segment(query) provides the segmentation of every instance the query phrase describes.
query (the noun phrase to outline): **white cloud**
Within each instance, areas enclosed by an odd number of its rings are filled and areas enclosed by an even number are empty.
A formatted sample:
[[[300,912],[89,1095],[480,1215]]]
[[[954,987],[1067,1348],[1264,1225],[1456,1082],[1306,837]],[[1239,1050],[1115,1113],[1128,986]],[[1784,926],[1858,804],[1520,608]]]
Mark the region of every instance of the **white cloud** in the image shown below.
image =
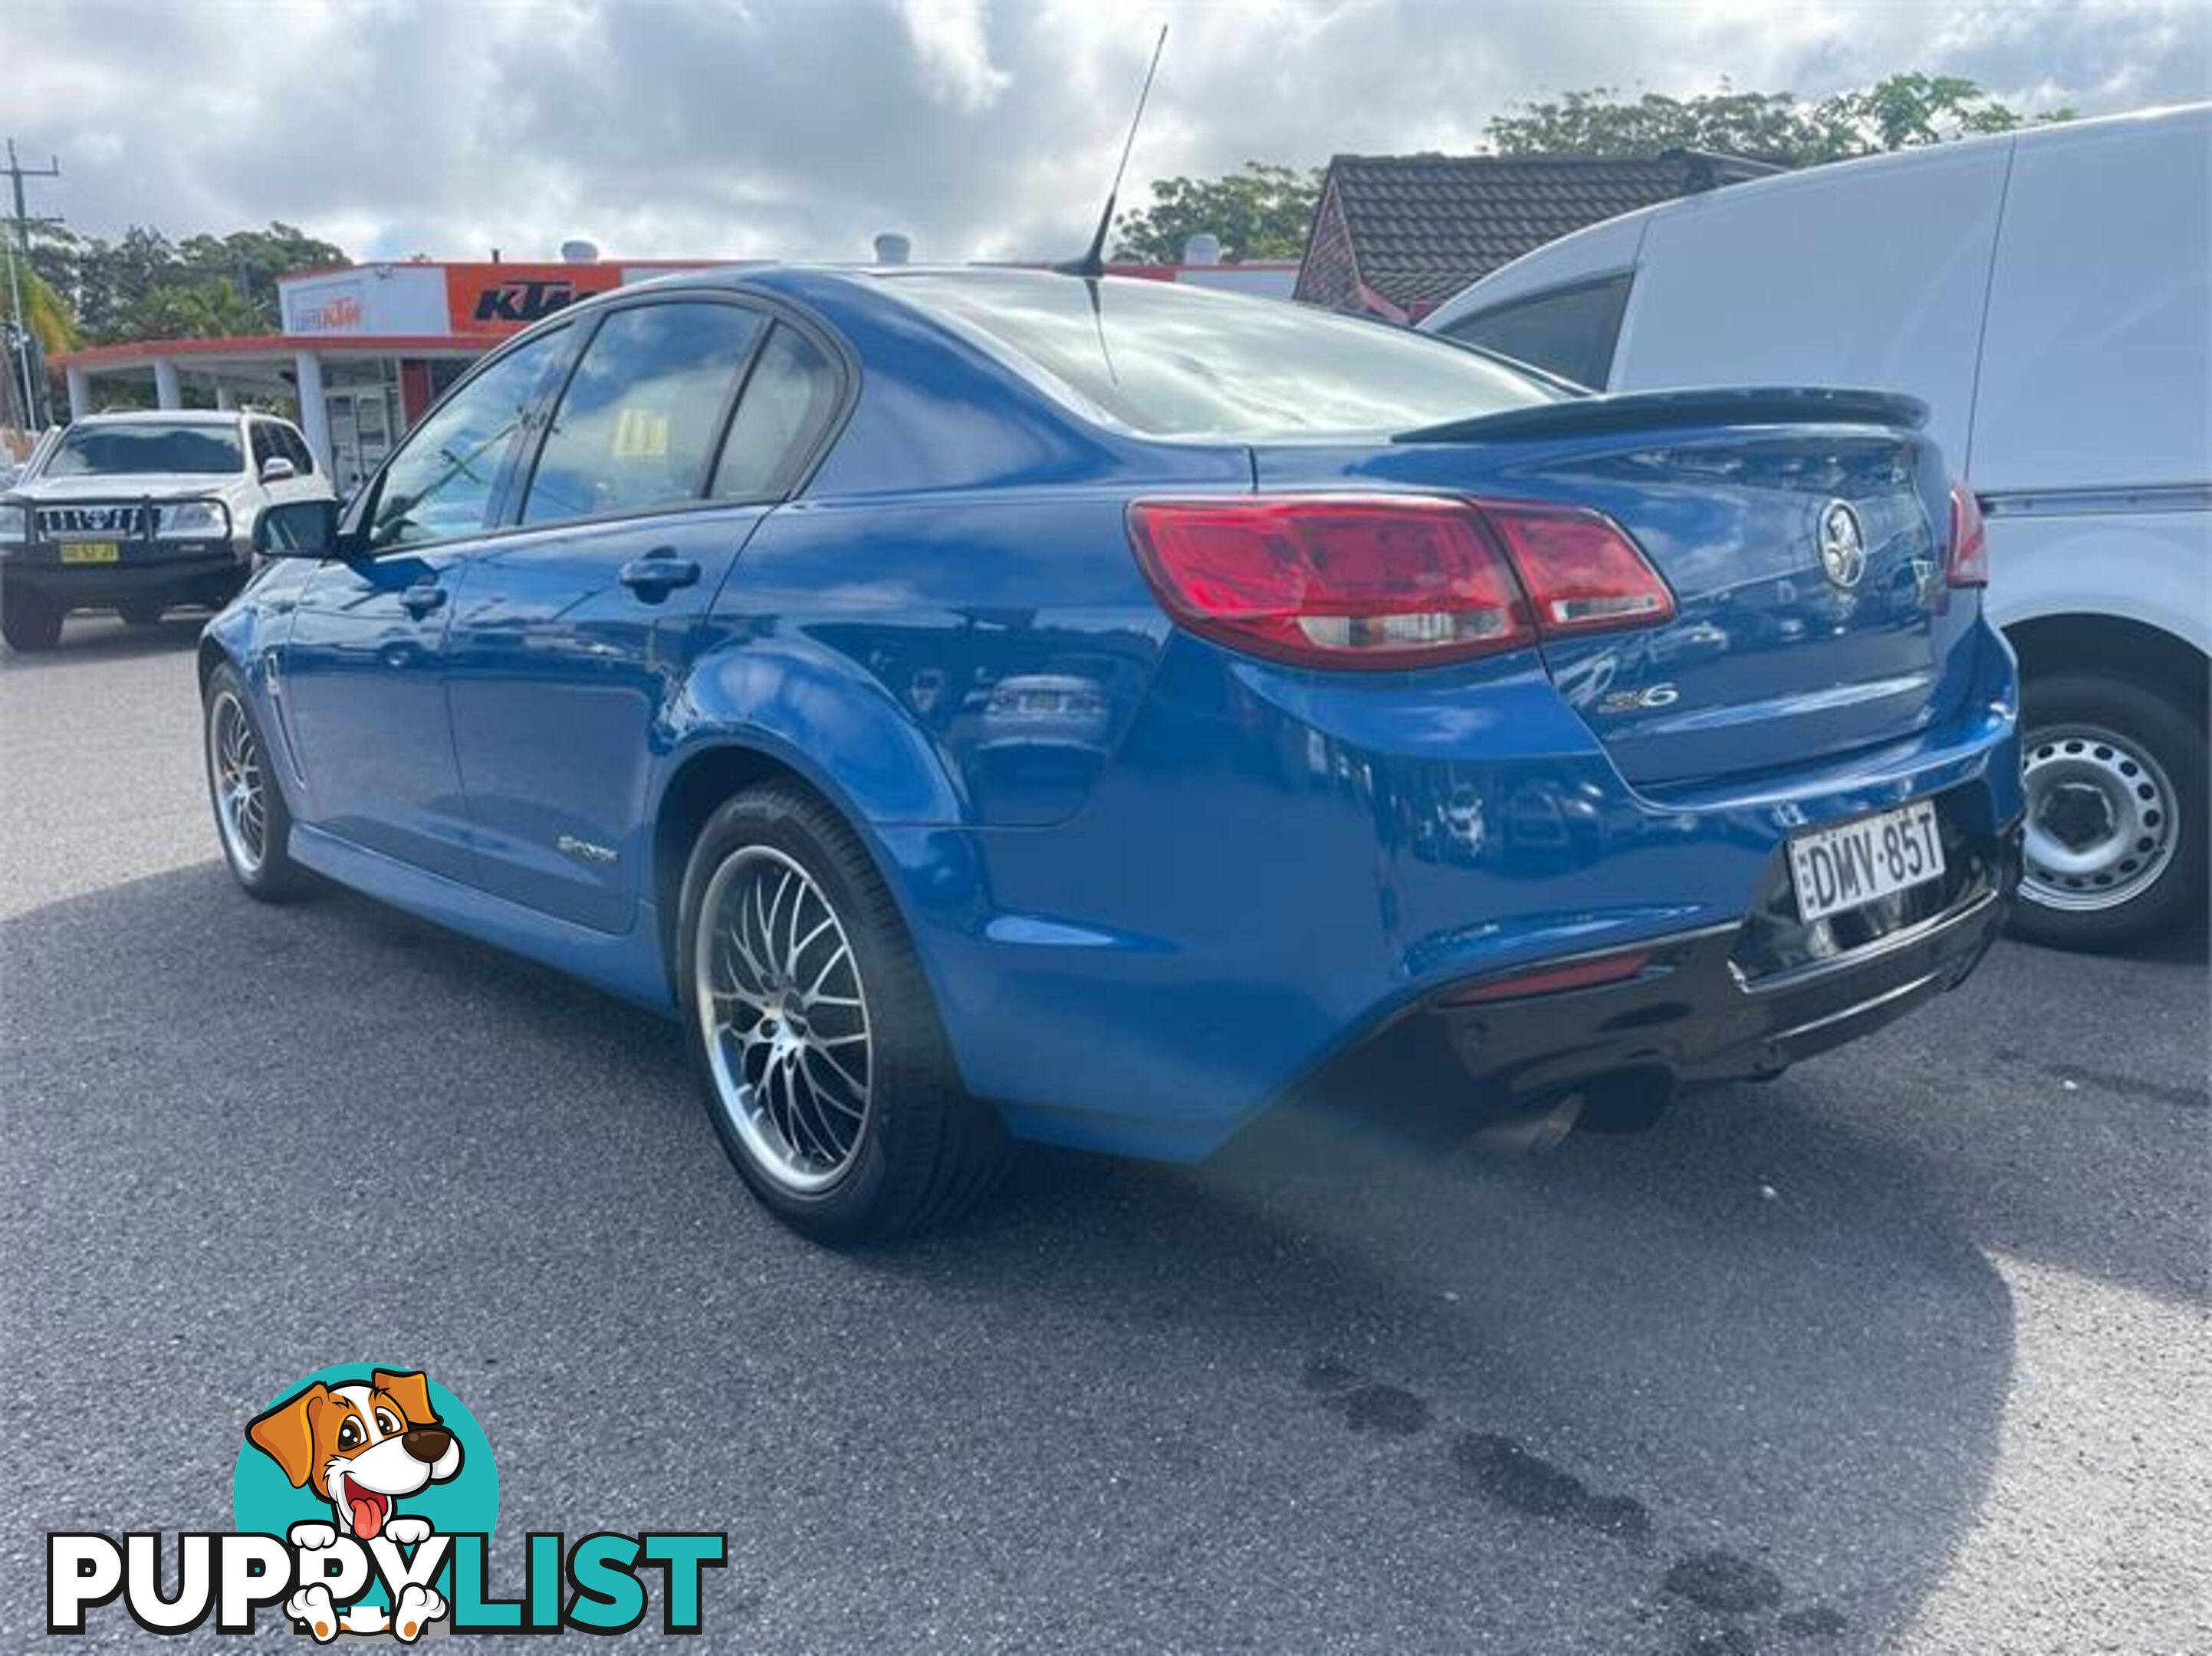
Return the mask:
[[[989,9],[980,0],[568,0],[458,5],[428,0],[299,0],[282,7],[138,0],[12,0],[0,15],[10,129],[28,154],[59,153],[65,178],[37,191],[37,208],[103,234],[140,221],[179,234],[284,218],[367,255],[547,254],[567,234],[588,234],[612,254],[857,258],[878,229],[909,231],[922,258],[1057,256],[1081,246],[1097,211],[1158,21],[1173,28],[1123,202],[1141,206],[1146,179],[1222,171],[1254,158],[1315,165],[1334,153],[1475,149],[1487,118],[1514,103],[1595,84],[1689,94],[1721,85],[1820,94],[1909,68],[1969,75],[2012,102],[2104,111],[2212,95],[2203,0],[2102,0],[2083,4],[1623,0],[1046,0]]]
[[[1010,76],[992,63],[988,35],[989,10],[983,0],[898,0],[897,9],[933,95],[972,113],[988,108],[1009,83]]]

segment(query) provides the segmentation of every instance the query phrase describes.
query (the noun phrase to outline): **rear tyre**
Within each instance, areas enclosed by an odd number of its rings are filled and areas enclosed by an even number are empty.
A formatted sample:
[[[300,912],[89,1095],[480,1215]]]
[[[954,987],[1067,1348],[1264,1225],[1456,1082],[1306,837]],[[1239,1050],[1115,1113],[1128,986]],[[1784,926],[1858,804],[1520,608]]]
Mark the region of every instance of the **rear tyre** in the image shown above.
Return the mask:
[[[20,585],[0,590],[0,637],[15,652],[28,653],[51,650],[58,644],[62,631],[64,611],[61,606],[34,589]]]
[[[225,858],[241,889],[258,901],[283,901],[301,895],[310,885],[309,876],[289,856],[289,815],[245,688],[234,670],[226,664],[211,672],[204,691],[204,745],[211,804]]]
[[[139,601],[118,605],[118,614],[125,623],[133,627],[151,627],[160,624],[165,612],[163,606],[157,603]]]
[[[2023,689],[2023,759],[2027,804],[2022,882],[2012,928],[2025,937],[2056,947],[2097,951],[2133,945],[2203,913],[2208,877],[2208,748],[2206,730],[2196,719],[2151,688],[2113,676],[2061,673],[2029,677]]]
[[[925,979],[889,891],[849,828],[817,797],[791,784],[749,789],[722,805],[702,831],[687,866],[679,911],[678,980],[690,1047],[710,1118],[732,1162],[758,1199],[787,1224],[820,1242],[842,1244],[897,1235],[943,1222],[982,1198],[1005,1174],[1012,1146],[994,1113],[961,1089]]]

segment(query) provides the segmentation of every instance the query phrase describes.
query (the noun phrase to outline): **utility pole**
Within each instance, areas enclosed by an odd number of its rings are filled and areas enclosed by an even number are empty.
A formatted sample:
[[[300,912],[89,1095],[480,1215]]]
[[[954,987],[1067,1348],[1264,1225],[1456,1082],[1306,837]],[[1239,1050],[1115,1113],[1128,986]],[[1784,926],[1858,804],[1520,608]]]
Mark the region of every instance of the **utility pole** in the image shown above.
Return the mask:
[[[31,226],[52,221],[34,220],[28,215],[24,183],[27,178],[60,178],[58,157],[52,157],[46,168],[24,167],[19,161],[14,139],[10,136],[6,144],[8,163],[5,171],[11,182],[13,234],[8,248],[9,279],[12,309],[16,328],[16,355],[21,386],[25,422],[34,430],[43,425],[41,388],[31,369],[34,347],[22,300],[19,265],[29,262]]]

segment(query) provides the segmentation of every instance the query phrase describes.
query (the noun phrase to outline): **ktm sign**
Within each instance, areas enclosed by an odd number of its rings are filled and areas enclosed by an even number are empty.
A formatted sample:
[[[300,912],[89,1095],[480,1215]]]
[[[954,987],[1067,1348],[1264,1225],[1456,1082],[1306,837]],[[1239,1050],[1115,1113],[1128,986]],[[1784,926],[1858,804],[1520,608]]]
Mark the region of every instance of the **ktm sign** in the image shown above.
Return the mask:
[[[620,284],[621,270],[611,265],[486,264],[448,265],[446,270],[449,320],[453,332],[498,334],[514,331],[586,296],[611,290]]]

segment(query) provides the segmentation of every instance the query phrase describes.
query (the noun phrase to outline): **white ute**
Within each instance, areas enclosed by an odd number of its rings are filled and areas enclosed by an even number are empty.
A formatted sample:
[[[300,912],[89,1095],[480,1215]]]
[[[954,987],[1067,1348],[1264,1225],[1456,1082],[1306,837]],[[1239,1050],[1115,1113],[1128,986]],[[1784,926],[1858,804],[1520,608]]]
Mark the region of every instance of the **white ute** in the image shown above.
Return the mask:
[[[252,573],[252,531],[265,506],[332,494],[301,434],[289,422],[258,413],[172,410],[89,415],[44,440],[25,472],[0,493],[0,635],[16,651],[48,650],[59,640],[64,616],[73,610],[112,610],[133,624],[153,624],[172,606],[221,607]]]

